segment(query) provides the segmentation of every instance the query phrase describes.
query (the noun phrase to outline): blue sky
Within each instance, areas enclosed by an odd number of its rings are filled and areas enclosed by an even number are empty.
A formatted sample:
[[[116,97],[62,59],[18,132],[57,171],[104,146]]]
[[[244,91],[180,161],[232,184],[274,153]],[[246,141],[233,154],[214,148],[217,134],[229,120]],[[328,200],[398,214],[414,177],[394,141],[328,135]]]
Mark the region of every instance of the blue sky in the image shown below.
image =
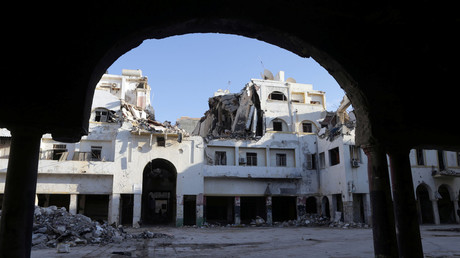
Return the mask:
[[[148,80],[152,90],[151,101],[155,110],[156,120],[162,122],[166,120],[175,122],[180,116],[201,117],[208,108],[208,99],[219,89],[228,89],[232,92],[239,92],[251,78],[261,78],[260,74],[264,68],[270,70],[274,75],[281,70],[285,71],[285,78],[292,77],[298,82],[312,84],[315,90],[325,91],[328,111],[337,108],[344,93],[332,76],[314,60],[310,58],[302,58],[286,50],[262,41],[234,35],[220,34],[188,34],[181,36],[176,36],[158,40],[146,40],[138,47],[128,52],[111,65],[108,70],[110,74],[121,74],[121,69],[141,69]]]

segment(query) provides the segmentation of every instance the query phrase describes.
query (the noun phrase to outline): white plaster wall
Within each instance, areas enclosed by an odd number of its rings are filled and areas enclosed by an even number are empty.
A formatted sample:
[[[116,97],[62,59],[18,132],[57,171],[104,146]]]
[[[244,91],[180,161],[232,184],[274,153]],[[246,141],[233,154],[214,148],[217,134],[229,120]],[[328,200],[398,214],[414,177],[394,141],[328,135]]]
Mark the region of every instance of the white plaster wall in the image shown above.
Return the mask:
[[[272,195],[280,195],[280,188],[286,188],[293,189],[294,195],[299,193],[298,180],[268,180],[248,179],[226,178],[211,178],[205,177],[205,185],[204,192],[206,195],[219,196],[263,196],[268,186],[270,190]]]

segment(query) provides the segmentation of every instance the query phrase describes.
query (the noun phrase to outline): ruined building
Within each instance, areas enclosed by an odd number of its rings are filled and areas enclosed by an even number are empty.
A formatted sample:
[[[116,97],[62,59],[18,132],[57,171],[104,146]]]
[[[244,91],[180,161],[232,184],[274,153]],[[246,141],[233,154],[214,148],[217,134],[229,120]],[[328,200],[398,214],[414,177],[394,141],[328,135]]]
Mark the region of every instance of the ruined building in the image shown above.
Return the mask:
[[[353,111],[346,111],[351,104],[346,95],[337,111],[327,113],[325,93],[314,89],[311,84],[298,83],[292,78],[286,78],[283,71],[274,76],[267,70],[260,79],[251,79],[238,94],[220,90],[209,99],[209,109],[201,119],[181,118],[176,126],[155,121],[155,114],[150,102],[150,85],[141,70],[123,70],[121,75],[104,74],[97,85],[92,106],[89,134],[76,143],[55,142],[48,133],[41,139],[36,204],[43,206],[55,205],[64,207],[72,213],[79,213],[111,223],[130,225],[148,224],[201,225],[205,222],[220,224],[246,224],[258,216],[268,223],[297,219],[308,213],[315,213],[346,222],[370,223],[370,200],[367,169],[367,158],[361,148],[355,144],[356,119]],[[458,152],[416,149],[411,151],[410,157],[420,219],[421,223],[451,223],[459,220],[454,211],[458,208],[458,198],[460,190],[460,157]],[[0,140],[0,191],[3,192],[11,136],[7,130],[2,130]]]

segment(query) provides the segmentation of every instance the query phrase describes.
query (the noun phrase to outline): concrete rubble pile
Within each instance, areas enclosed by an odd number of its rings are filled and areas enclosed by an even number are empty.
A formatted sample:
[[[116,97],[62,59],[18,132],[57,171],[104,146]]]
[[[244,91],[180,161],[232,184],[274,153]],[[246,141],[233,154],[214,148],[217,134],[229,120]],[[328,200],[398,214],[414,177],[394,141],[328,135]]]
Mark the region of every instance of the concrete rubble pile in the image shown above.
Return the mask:
[[[188,136],[188,133],[184,130],[179,128],[175,125],[173,125],[168,120],[163,123],[155,121],[154,112],[148,109],[142,110],[135,106],[128,103],[123,103],[121,110],[124,120],[131,122],[132,126],[132,132],[136,132],[141,133],[141,132],[152,133],[175,133],[180,134],[184,136]]]
[[[209,109],[200,120],[192,134],[201,136],[208,140],[219,138],[256,138],[262,136],[263,132],[263,112],[260,107],[260,102],[258,92],[257,94],[258,86],[249,83],[240,93],[218,95],[208,99]]]
[[[126,239],[169,238],[173,238],[173,236],[168,234],[145,231],[138,234],[130,234],[124,231],[123,226],[114,227],[105,222],[101,224],[81,214],[73,215],[67,212],[65,208],[58,208],[55,206],[46,207],[46,208],[35,206],[32,241],[32,245],[35,248],[57,247],[58,251],[66,252],[70,247],[79,245],[96,244],[119,243]]]

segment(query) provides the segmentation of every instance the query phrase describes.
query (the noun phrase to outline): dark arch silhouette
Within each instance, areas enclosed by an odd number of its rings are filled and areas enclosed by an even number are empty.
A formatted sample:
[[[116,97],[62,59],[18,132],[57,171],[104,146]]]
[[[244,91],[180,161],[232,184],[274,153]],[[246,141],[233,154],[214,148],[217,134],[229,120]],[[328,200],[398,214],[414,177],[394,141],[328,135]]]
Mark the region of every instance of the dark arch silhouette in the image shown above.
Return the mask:
[[[176,204],[177,171],[174,165],[168,160],[157,158],[148,163],[143,170],[141,216],[141,220],[142,224],[175,224]]]

